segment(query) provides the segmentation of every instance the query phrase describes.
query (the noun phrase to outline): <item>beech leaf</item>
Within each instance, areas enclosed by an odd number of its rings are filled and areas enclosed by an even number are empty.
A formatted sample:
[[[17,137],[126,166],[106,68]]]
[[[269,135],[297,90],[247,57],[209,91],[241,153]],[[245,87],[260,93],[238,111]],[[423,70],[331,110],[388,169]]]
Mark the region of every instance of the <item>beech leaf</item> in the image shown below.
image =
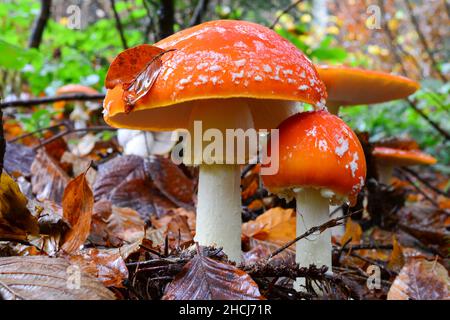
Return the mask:
[[[260,300],[264,299],[260,294],[258,286],[247,273],[231,265],[223,263],[201,255],[196,255],[193,259],[184,266],[182,270],[169,285],[166,290],[163,300]]]
[[[115,299],[114,294],[106,288],[95,278],[85,273],[77,266],[72,264],[61,258],[52,258],[44,256],[25,256],[23,257],[0,257],[0,299],[11,300],[111,300]]]
[[[62,203],[64,218],[68,221],[72,228],[65,234],[61,249],[67,253],[72,253],[78,250],[83,243],[85,242],[89,235],[94,201],[93,194],[86,180],[86,171],[80,175],[71,181],[70,181],[65,190]]]

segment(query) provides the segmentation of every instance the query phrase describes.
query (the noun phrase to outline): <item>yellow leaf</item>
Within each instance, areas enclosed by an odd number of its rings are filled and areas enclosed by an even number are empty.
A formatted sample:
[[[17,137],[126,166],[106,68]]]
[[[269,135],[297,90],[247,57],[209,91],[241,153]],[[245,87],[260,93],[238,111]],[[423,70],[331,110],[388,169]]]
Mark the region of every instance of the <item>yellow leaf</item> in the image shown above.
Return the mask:
[[[389,258],[388,267],[388,268],[397,272],[401,270],[405,263],[405,260],[402,247],[401,246],[398,242],[395,236],[393,236],[393,249]]]
[[[362,233],[363,233],[362,229],[360,225],[349,218],[347,221],[344,235],[341,239],[341,245],[343,245],[348,241],[351,239],[350,243],[355,244],[359,244],[361,240]]]

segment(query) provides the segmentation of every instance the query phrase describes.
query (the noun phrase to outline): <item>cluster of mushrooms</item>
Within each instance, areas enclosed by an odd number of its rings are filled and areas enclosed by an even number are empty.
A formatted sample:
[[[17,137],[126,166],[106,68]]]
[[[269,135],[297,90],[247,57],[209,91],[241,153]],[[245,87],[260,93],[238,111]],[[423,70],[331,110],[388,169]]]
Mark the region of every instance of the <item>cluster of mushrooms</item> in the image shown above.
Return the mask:
[[[104,119],[112,127],[151,131],[162,131],[184,129],[193,132],[193,121],[202,121],[203,130],[213,128],[225,133],[226,129],[279,129],[279,169],[276,174],[261,176],[269,191],[287,199],[295,199],[297,204],[297,235],[329,220],[329,205],[353,201],[365,183],[366,165],[364,153],[356,134],[336,115],[340,106],[381,102],[405,97],[418,89],[418,84],[406,78],[382,73],[339,67],[316,67],[299,49],[272,30],[260,25],[243,21],[220,20],[209,22],[184,30],[154,44],[163,50],[176,49],[163,55],[161,71],[148,94],[139,99],[131,112],[126,111],[123,86],[118,85],[108,90],[104,103]],[[221,247],[231,261],[240,262],[242,258],[241,245],[241,211],[240,164],[227,164],[217,159],[226,155],[216,155],[214,161],[202,158],[202,148],[196,148],[183,160],[186,165],[199,165],[199,177],[196,230],[195,240],[201,245]],[[326,230],[296,244],[296,261],[300,266],[321,265],[332,267],[331,231]],[[303,102],[315,106],[315,111],[301,112]],[[300,290],[301,282],[295,286]]]

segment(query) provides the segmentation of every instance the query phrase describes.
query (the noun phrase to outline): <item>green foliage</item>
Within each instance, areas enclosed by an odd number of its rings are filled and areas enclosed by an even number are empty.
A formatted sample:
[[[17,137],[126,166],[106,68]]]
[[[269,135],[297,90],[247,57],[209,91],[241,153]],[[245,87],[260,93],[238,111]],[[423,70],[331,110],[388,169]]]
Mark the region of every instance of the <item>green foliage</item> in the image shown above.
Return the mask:
[[[51,112],[46,109],[40,109],[30,114],[18,115],[18,120],[22,125],[23,129],[28,132],[33,132],[39,129],[49,127],[51,122],[51,119],[55,112]]]

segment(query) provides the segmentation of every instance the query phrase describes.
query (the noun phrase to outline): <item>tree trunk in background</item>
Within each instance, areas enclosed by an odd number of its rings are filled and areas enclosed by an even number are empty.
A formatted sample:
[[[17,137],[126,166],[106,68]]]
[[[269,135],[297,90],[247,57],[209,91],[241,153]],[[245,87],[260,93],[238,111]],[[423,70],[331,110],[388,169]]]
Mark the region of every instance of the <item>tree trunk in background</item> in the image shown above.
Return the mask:
[[[5,150],[6,146],[3,129],[3,115],[1,107],[0,109],[0,174],[1,174],[3,169],[3,165]]]
[[[162,0],[161,5],[159,11],[160,21],[159,40],[167,37],[173,34],[174,32],[174,24],[175,22],[174,17],[175,13],[174,8],[174,1],[172,0]]]
[[[28,43],[29,48],[39,48],[42,38],[45,27],[50,16],[52,0],[41,0],[41,6],[39,15],[36,19],[33,25],[32,33],[29,40],[29,45]]]

